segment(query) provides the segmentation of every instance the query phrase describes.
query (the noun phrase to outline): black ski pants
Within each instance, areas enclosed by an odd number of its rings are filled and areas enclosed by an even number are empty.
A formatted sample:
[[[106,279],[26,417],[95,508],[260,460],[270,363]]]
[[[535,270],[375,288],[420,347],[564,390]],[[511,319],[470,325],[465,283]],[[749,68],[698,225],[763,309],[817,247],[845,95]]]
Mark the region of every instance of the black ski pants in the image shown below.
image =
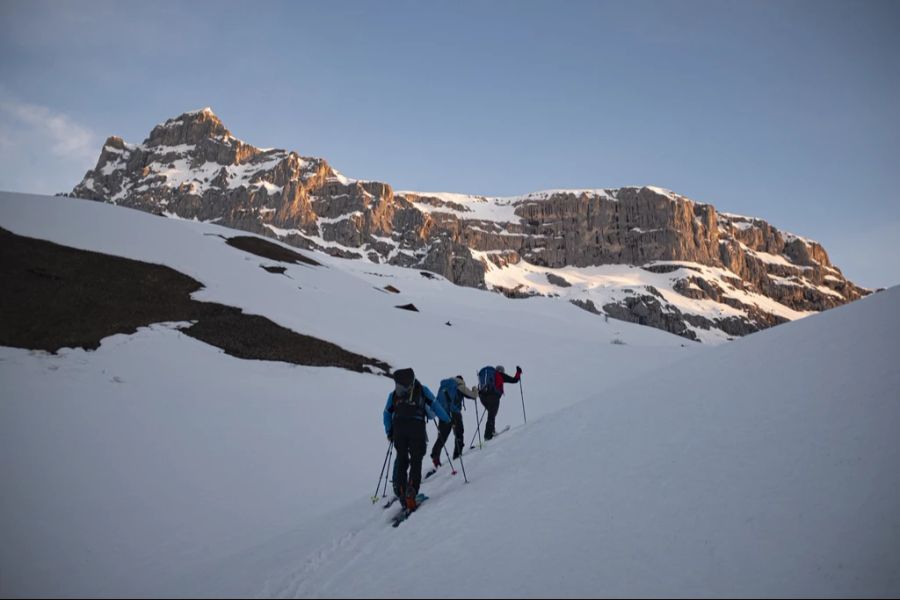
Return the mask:
[[[418,494],[422,476],[422,461],[427,449],[426,421],[417,419],[399,419],[394,419],[392,431],[393,435],[393,442],[396,452],[396,457],[394,468],[393,488],[396,495],[401,498],[414,497]]]
[[[462,414],[459,412],[451,412],[451,422],[448,423],[438,420],[438,437],[431,452],[431,457],[440,460],[440,455],[452,429],[455,439],[453,457],[454,460],[460,456],[464,443],[464,428]]]
[[[500,395],[495,392],[480,392],[479,395],[481,402],[487,412],[487,419],[484,438],[489,441],[494,436],[495,430],[495,419],[499,409]]]

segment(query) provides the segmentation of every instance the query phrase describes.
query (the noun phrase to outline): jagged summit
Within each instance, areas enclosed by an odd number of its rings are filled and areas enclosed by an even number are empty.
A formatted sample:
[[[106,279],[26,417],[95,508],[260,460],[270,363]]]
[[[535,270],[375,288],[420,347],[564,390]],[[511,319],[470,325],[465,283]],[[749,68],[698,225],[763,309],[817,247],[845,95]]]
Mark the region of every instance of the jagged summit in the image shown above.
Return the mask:
[[[225,143],[241,142],[235,138],[209,107],[203,109],[184,113],[178,116],[167,120],[153,129],[143,144],[147,146],[175,146],[183,144],[197,144],[202,143],[206,140],[219,140]]]
[[[349,179],[321,159],[282,149],[260,149],[235,137],[209,107],[181,114],[155,126],[142,144],[130,144],[117,137],[107,138],[97,164],[72,191],[72,195],[127,206],[172,217],[203,220],[274,237],[299,247],[321,250],[333,255],[416,268],[441,274],[457,284],[495,289],[513,297],[537,295],[558,296],[593,312],[657,327],[693,339],[712,340],[741,335],[851,301],[869,292],[846,280],[830,261],[823,247],[810,239],[780,231],[762,219],[719,213],[712,204],[698,202],[659,186],[638,186],[604,189],[547,190],[509,197],[406,191],[396,192],[387,183]]]

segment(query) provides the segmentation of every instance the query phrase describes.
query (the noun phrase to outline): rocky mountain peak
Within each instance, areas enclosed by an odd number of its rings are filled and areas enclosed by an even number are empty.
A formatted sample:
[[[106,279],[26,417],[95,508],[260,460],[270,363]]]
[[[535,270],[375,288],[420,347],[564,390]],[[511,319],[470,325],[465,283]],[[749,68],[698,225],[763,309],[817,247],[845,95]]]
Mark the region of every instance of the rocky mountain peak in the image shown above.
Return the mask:
[[[661,187],[636,186],[613,189],[551,190],[504,198],[448,193],[396,192],[385,182],[353,180],[342,175],[322,159],[278,149],[262,150],[236,139],[209,108],[180,115],[155,126],[143,144],[130,144],[118,137],[107,138],[96,165],[73,190],[73,196],[114,203],[173,217],[208,221],[273,237],[302,248],[316,249],[338,256],[415,268],[437,273],[460,285],[492,288],[514,298],[535,295],[558,296],[592,312],[665,329],[693,340],[741,335],[851,301],[869,292],[847,280],[816,241],[780,231],[762,219],[719,213],[712,204],[695,201]]]
[[[149,147],[160,146],[168,146],[191,145],[199,144],[209,139],[216,139],[227,143],[237,140],[209,107],[203,109],[184,113],[154,127],[148,138],[144,141],[144,145]]]

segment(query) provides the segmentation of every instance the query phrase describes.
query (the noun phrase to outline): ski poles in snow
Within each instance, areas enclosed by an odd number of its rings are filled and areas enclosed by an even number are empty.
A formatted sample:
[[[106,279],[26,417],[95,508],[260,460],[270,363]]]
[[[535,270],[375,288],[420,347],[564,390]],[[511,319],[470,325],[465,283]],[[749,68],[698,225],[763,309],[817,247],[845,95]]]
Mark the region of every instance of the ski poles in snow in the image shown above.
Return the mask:
[[[525,412],[524,396],[523,392],[523,388],[522,384],[521,375],[520,376],[519,382],[520,386],[520,394],[522,399],[523,417],[524,422],[527,423],[527,418]]]
[[[459,459],[464,476],[464,480],[466,484],[469,483],[467,477],[466,472],[464,467],[463,456],[463,449],[460,449]]]
[[[386,497],[387,486],[389,478],[389,474],[393,472],[393,469],[389,469],[385,474],[384,479],[384,488],[382,498]],[[390,465],[390,460],[392,456],[394,447],[392,442],[390,443],[388,454],[388,465]]]
[[[477,429],[477,434],[479,442],[479,449],[483,448],[482,447],[482,442],[480,430],[481,416],[479,416],[478,405],[478,394],[476,394],[476,398],[474,399],[476,407]],[[474,437],[470,447],[470,448],[474,448]],[[476,381],[479,379],[478,374],[476,374]]]
[[[389,457],[393,443],[389,440],[388,450],[387,450],[382,468],[381,473],[379,477],[375,492],[371,499],[373,504],[378,501],[378,492],[381,485],[382,478],[383,478],[385,473],[385,469],[389,461]]]
[[[483,447],[482,446],[481,438],[480,433],[480,425],[481,421],[486,413],[486,412],[482,413],[478,420],[478,427],[477,436],[479,444],[479,448]],[[473,436],[472,440],[469,446],[470,449],[474,449],[476,436]],[[477,401],[476,399],[476,415],[477,413]]]

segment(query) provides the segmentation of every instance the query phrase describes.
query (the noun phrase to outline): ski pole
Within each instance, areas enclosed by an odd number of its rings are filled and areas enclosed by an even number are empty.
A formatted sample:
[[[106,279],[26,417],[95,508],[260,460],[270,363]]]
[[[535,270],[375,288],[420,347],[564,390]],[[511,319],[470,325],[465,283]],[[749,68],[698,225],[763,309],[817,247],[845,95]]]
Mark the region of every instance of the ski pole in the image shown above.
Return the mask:
[[[381,482],[384,475],[390,452],[393,443],[389,440],[389,444],[388,449],[386,453],[380,476],[379,477],[375,492],[371,499],[373,504],[377,502],[378,500],[377,492],[381,486]]]
[[[520,386],[520,394],[522,399],[523,417],[524,422],[527,423],[527,418],[525,412],[524,396],[523,392],[523,388],[522,384],[521,375],[520,376],[519,382]]]
[[[452,460],[448,451],[445,444],[444,450],[448,460],[448,462],[451,467],[451,471],[452,475],[458,474],[454,466],[453,465]]]
[[[482,445],[480,434],[480,425],[481,421],[486,413],[486,410],[481,416],[478,421],[478,430],[477,435],[479,442],[479,449]],[[470,449],[474,449],[475,442],[476,436],[473,436],[472,440],[470,444]],[[476,414],[477,412],[477,399],[476,401]]]
[[[476,416],[478,420],[477,427],[477,432],[479,443],[479,449],[483,448],[482,447],[482,440],[480,430],[481,417],[478,414],[478,394],[476,394],[475,402],[476,406]],[[474,445],[474,438],[472,444],[469,445],[471,449]],[[481,387],[480,378],[479,380],[479,387]],[[475,376],[478,378],[478,375]]]
[[[459,456],[458,456],[464,476],[464,481],[467,485],[468,481],[466,473],[464,466],[463,456],[463,450],[461,447],[459,450]],[[464,442],[464,438],[462,441]]]
[[[388,473],[386,473],[384,479],[384,488],[382,498],[386,498],[386,491],[388,480]],[[390,464],[390,458],[393,453],[393,444],[392,442],[389,448],[388,460],[388,464]],[[393,475],[391,477],[393,480]]]
[[[459,458],[459,459],[464,476],[464,481],[466,484],[469,483],[466,473],[463,460],[462,453],[460,453]]]

